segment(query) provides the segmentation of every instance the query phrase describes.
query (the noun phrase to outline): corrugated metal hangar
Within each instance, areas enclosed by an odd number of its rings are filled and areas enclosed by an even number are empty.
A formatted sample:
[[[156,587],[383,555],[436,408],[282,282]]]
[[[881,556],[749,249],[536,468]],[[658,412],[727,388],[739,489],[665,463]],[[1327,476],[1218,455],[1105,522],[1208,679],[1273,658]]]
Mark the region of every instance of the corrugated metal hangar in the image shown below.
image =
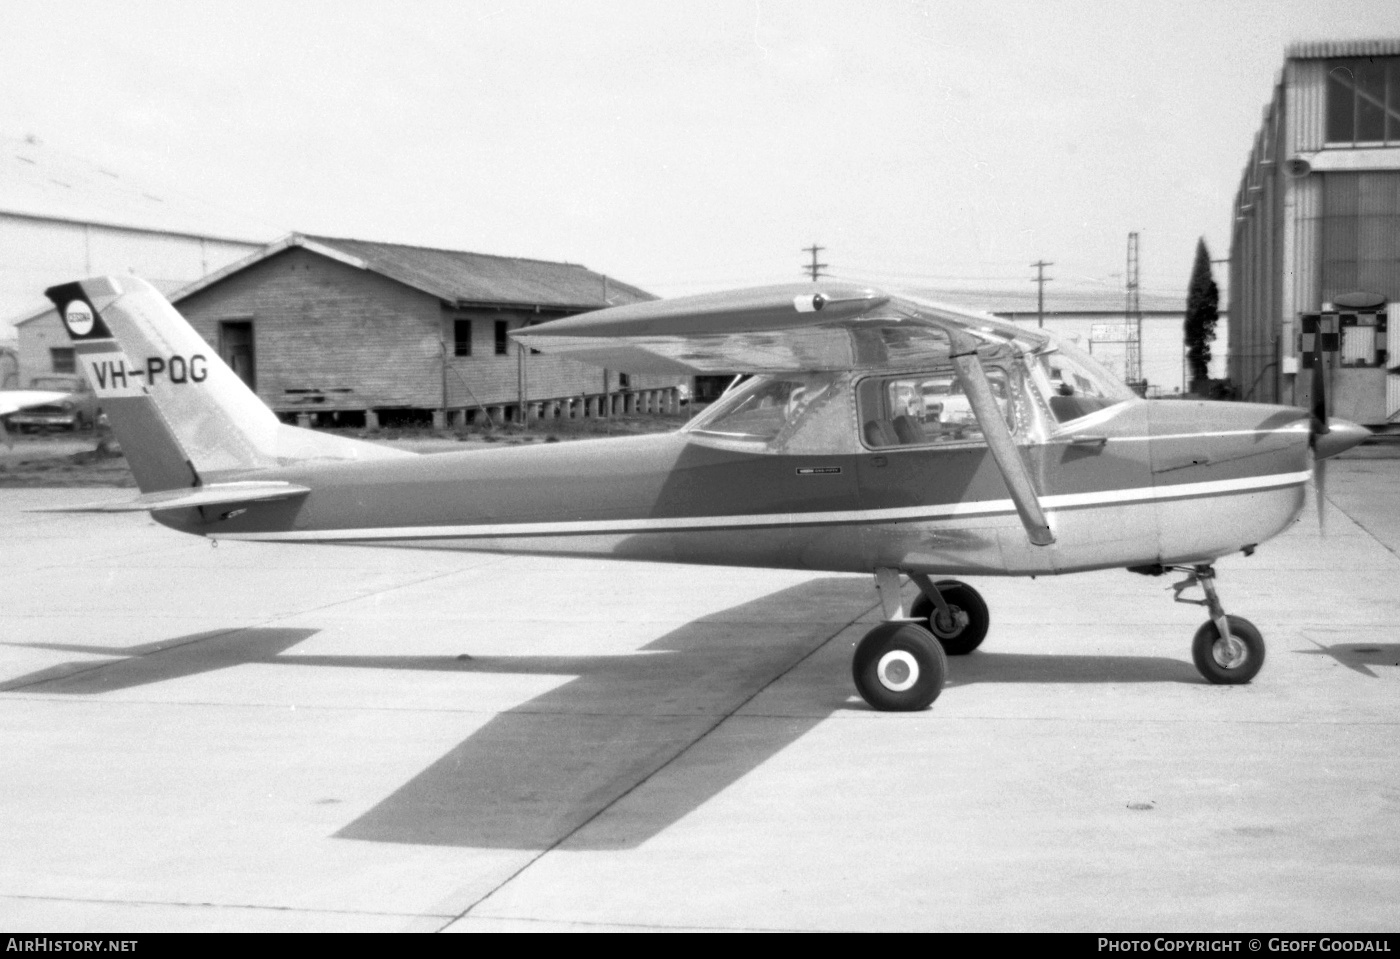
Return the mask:
[[[1230,376],[1244,400],[1309,405],[1311,376],[1299,375],[1305,363],[1299,339],[1305,323],[1336,324],[1341,348],[1328,358],[1334,414],[1372,426],[1400,422],[1400,327],[1396,306],[1400,301],[1400,39],[1299,43],[1290,47],[1236,194],[1230,270]]]
[[[410,418],[430,412],[438,426],[488,417],[497,422],[519,419],[524,408],[534,417],[581,416],[613,412],[657,412],[676,409],[682,377],[609,373],[565,358],[530,353],[508,337],[512,329],[594,309],[652,299],[647,292],[573,264],[355,240],[293,234],[178,291],[170,297],[178,309],[269,406],[285,418],[321,425],[377,425],[382,418]],[[49,340],[67,342],[53,310],[20,323],[21,355],[41,357]]]
[[[169,293],[258,250],[286,230],[245,222],[241,217],[138,181],[44,145],[37,140],[0,137],[0,248],[5,254],[0,276],[0,343],[14,335],[12,324],[49,307],[42,290],[54,284],[101,273],[137,273]],[[26,384],[33,375],[76,372],[67,340],[62,339],[20,358],[20,376]]]

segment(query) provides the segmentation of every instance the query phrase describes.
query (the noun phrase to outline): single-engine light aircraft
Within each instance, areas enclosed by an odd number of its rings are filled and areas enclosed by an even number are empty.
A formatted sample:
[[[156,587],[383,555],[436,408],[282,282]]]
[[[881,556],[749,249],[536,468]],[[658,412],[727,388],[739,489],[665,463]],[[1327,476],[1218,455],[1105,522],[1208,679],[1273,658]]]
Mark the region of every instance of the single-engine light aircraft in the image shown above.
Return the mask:
[[[1266,646],[1254,625],[1221,609],[1212,561],[1275,537],[1298,517],[1313,464],[1360,442],[1368,431],[1315,410],[1214,401],[1143,401],[1088,356],[1044,332],[846,282],[785,285],[633,304],[551,321],[512,334],[524,345],[618,370],[748,376],[676,433],[423,456],[283,425],[150,284],[125,275],[92,279],[48,289],[142,491],[134,501],[91,508],[147,510],[166,527],[215,539],[472,550],[872,574],[884,618],[856,647],[852,675],[862,697],[877,710],[922,710],[939,695],[946,678],[946,656],[971,653],[989,632],[989,609],[978,592],[952,575],[1033,576],[1120,567],[1151,574],[1181,571],[1175,597],[1210,610],[1191,645],[1195,665],[1212,684],[1248,683],[1262,666]],[[920,592],[909,605],[900,592],[906,575]],[[1182,598],[1195,585],[1204,599]]]

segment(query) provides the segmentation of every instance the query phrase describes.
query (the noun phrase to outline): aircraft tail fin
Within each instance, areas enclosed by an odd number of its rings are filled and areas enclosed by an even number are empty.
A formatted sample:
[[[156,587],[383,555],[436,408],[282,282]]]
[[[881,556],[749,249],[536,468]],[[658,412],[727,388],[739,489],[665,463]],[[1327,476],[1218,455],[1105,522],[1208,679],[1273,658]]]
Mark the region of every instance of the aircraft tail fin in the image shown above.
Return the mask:
[[[127,458],[141,491],[149,493],[201,485],[209,480],[314,459],[371,459],[412,454],[361,441],[325,435],[284,425],[150,283],[133,276],[108,276],[59,285],[47,290],[74,345],[75,354]]]

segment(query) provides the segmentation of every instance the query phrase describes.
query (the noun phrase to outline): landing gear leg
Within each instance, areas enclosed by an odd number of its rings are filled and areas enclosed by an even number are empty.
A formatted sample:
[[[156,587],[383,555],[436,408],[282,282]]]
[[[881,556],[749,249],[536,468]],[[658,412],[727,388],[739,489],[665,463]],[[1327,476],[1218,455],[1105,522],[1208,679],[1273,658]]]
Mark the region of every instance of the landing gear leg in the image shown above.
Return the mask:
[[[887,568],[876,569],[876,583],[886,621],[872,629],[858,644],[852,663],[853,680],[862,698],[875,709],[889,711],[911,711],[924,709],[936,699],[946,682],[946,660],[943,649],[931,633],[905,612],[900,596],[899,570]]]
[[[1204,678],[1214,684],[1244,684],[1253,679],[1263,665],[1266,647],[1259,631],[1247,618],[1225,614],[1215,588],[1215,571],[1210,564],[1199,564],[1193,567],[1174,567],[1188,574],[1185,579],[1173,585],[1175,601],[1206,606],[1211,617],[1195,634],[1192,645],[1193,661]],[[1181,592],[1197,585],[1201,586],[1205,596],[1202,600],[1184,599]]]

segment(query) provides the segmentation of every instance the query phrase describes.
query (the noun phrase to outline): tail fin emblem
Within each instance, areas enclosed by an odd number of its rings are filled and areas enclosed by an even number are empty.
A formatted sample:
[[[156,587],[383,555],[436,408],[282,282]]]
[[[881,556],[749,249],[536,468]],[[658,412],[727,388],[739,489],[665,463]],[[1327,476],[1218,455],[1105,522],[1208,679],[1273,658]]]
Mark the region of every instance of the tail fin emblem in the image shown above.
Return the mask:
[[[64,322],[75,337],[82,337],[87,335],[92,331],[94,324],[94,317],[91,307],[85,302],[81,300],[73,300],[64,307],[63,314]]]

